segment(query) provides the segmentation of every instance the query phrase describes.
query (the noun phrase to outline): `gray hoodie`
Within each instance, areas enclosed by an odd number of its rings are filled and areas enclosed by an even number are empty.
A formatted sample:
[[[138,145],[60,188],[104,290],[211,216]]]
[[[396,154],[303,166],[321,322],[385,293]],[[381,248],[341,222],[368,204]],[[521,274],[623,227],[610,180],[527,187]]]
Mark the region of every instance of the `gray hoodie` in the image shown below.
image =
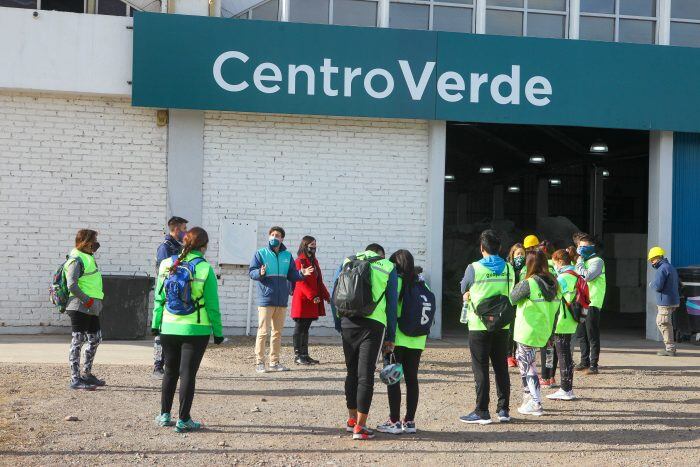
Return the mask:
[[[557,294],[558,286],[556,279],[553,282],[549,276],[544,276],[534,275],[533,277],[542,291],[543,297],[548,301],[554,300]],[[524,299],[530,296],[531,291],[528,280],[521,280],[513,289],[510,295],[511,303],[515,304]]]
[[[91,299],[78,287],[78,281],[83,272],[84,268],[82,262],[78,259],[68,262],[64,269],[68,289],[72,295],[69,298],[66,307],[67,312],[73,312],[77,311],[91,315],[99,316],[102,309],[102,300],[94,298],[93,307],[87,308],[84,304]]]

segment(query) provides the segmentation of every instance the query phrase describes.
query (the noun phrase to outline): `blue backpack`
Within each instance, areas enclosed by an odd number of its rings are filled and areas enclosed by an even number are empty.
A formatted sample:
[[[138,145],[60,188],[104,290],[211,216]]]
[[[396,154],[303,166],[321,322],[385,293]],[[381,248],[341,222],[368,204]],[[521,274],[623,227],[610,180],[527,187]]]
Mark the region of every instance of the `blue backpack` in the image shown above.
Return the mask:
[[[174,272],[170,272],[163,282],[161,290],[165,289],[165,307],[168,312],[177,315],[189,315],[197,311],[199,320],[199,311],[202,306],[199,302],[192,299],[191,288],[191,284],[195,277],[195,269],[198,264],[205,261],[204,258],[197,257],[189,261],[181,261],[177,266]],[[171,257],[174,265],[177,260],[178,256],[176,255]]]
[[[436,311],[436,301],[434,293],[428,288],[424,281],[417,281],[405,288],[402,301],[402,313],[398,320],[398,327],[406,336],[415,337],[428,335],[433,324]]]

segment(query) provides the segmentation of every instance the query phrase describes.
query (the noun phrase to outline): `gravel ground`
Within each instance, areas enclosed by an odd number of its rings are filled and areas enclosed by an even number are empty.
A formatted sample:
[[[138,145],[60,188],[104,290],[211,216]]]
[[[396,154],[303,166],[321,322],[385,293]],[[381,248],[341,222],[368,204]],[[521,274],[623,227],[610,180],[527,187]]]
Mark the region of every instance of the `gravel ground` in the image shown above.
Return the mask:
[[[90,393],[67,390],[67,366],[0,363],[0,464],[92,464],[165,463],[265,465],[420,464],[592,464],[696,465],[700,454],[700,370],[698,349],[691,347],[668,368],[665,359],[653,355],[656,347],[604,349],[600,376],[576,376],[575,389],[581,400],[573,402],[545,402],[546,416],[539,418],[518,416],[516,410],[520,400],[520,380],[515,370],[510,370],[513,387],[512,410],[516,418],[512,423],[475,426],[461,424],[457,419],[473,409],[473,381],[468,364],[468,349],[460,342],[441,342],[426,349],[421,368],[421,399],[417,416],[418,434],[396,436],[379,434],[374,441],[354,442],[342,429],[346,416],[343,389],[344,367],[340,345],[313,345],[313,355],[323,363],[315,367],[294,367],[291,372],[259,375],[253,372],[252,339],[236,337],[231,344],[209,348],[199,374],[192,416],[203,421],[206,429],[198,433],[176,434],[169,428],[157,428],[152,421],[159,408],[160,382],[151,378],[149,366],[101,365],[98,351],[95,372],[108,380],[108,386]],[[369,425],[381,423],[387,415],[386,388],[378,381]],[[291,348],[283,346],[284,360],[290,362]],[[78,421],[64,421],[65,416],[78,416]]]

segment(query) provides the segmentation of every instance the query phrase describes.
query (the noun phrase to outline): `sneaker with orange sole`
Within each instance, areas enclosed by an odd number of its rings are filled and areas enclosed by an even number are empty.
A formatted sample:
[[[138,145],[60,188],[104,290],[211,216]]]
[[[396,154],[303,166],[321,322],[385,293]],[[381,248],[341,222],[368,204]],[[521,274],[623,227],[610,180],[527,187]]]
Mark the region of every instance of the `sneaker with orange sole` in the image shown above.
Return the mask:
[[[346,431],[352,433],[357,423],[355,418],[348,418],[347,422],[346,423]]]
[[[508,367],[514,368],[518,366],[517,361],[514,357],[508,357],[507,359],[507,363]]]

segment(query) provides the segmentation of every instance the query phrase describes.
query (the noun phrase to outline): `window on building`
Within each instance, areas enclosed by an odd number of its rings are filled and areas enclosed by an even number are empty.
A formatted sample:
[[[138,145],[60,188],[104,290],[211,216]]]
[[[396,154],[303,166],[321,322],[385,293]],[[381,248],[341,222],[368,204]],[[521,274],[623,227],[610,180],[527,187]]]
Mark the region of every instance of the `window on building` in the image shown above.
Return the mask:
[[[551,38],[566,38],[568,33],[569,0],[486,0],[486,27],[485,32],[489,34],[540,37]]]
[[[627,42],[635,43],[652,44],[656,42],[657,18],[657,0],[581,0],[580,11],[580,39],[589,40]]]
[[[468,33],[474,32],[474,0],[398,0],[390,2],[389,25],[392,28],[433,30]]]
[[[81,13],[85,13],[87,0],[41,0],[41,4],[40,6],[42,10],[51,10],[68,12]]]
[[[330,0],[290,0],[289,9],[289,20],[292,22],[310,23],[323,24],[329,24],[330,20]]]
[[[235,18],[244,19],[252,19],[274,21],[279,21],[280,13],[280,7],[279,0],[267,0],[256,5],[242,12],[235,15]],[[222,6],[221,16],[228,18],[234,16],[231,12]]]
[[[352,26],[360,26],[373,27],[377,26],[378,10],[378,1],[370,0],[332,0],[332,24]]]
[[[696,0],[673,0],[671,4],[671,18],[670,41],[671,45],[683,46],[700,47],[700,1]]]
[[[37,0],[0,0],[0,7],[11,7],[18,8],[37,9]]]
[[[118,16],[127,16],[127,5],[120,0],[97,0],[96,11],[98,14]]]

